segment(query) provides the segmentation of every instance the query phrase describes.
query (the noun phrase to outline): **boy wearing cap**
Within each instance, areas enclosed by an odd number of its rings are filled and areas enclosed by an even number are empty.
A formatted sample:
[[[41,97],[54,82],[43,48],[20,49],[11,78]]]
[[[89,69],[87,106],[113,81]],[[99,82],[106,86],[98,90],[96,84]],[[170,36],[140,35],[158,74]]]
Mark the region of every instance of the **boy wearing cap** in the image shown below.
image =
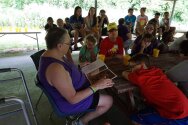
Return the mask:
[[[137,114],[133,115],[131,119],[134,121],[135,125],[187,125],[188,121],[188,100],[184,94],[178,89],[172,81],[168,79],[161,69],[154,67],[150,67],[149,57],[148,56],[143,54],[140,54],[133,57],[129,60],[132,71],[130,72],[124,71],[122,74],[124,78],[128,80],[132,83],[138,86],[147,103],[151,108],[147,107],[144,111],[142,111]]]
[[[116,57],[121,58],[123,55],[123,42],[122,38],[118,36],[118,28],[116,23],[114,21],[113,23],[109,23],[108,27],[107,25],[108,36],[109,37],[107,37],[103,40],[101,42],[100,46],[100,50],[99,54],[104,55],[106,55],[104,56],[108,58],[111,57]]]

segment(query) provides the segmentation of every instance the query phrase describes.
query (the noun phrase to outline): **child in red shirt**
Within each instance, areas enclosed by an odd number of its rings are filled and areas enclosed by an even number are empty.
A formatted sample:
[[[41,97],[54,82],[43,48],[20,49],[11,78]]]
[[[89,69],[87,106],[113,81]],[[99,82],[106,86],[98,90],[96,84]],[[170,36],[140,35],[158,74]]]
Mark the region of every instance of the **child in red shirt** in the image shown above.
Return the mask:
[[[131,68],[132,66],[132,72],[129,72],[125,71],[122,73],[123,77],[127,79],[139,87],[142,94],[146,100],[147,103],[157,111],[149,111],[136,114],[138,115],[133,115],[132,120],[137,124],[152,125],[157,124],[178,125],[184,125],[188,124],[188,100],[184,94],[176,87],[174,83],[171,82],[163,72],[161,69],[154,67],[149,67],[149,58],[148,56],[143,54],[139,54],[131,58],[130,63]]]
[[[102,42],[101,40],[100,46],[100,50],[99,54],[104,55],[108,58],[109,57],[114,57],[114,56],[118,57],[122,57],[123,55],[123,41],[121,37],[118,37],[118,28],[116,24],[117,23],[110,23],[107,28],[109,35],[109,37],[106,37]]]

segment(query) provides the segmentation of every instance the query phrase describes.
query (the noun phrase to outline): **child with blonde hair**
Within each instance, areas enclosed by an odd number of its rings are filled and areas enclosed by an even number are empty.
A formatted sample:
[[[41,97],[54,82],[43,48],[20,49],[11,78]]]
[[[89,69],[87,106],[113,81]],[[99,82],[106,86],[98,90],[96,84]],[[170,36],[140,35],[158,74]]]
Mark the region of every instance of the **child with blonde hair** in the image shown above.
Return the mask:
[[[79,58],[79,62],[81,67],[96,60],[98,52],[98,49],[96,45],[97,41],[98,40],[94,37],[95,36],[90,34],[86,36],[85,39],[85,45],[80,49]]]

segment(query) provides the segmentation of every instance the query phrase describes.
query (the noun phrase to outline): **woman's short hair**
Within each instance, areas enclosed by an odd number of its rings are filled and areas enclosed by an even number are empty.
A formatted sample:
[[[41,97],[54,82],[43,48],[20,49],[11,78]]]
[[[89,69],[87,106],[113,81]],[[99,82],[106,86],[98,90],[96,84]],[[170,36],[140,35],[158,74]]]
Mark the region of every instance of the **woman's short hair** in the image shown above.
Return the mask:
[[[49,50],[57,47],[57,44],[62,43],[62,41],[64,41],[65,36],[67,33],[68,32],[64,29],[57,28],[54,28],[50,29],[45,37],[45,39],[48,51]]]
[[[86,36],[84,42],[85,40],[85,44],[87,44],[88,41],[93,43],[95,45],[97,41],[96,37],[94,35],[90,34]]]
[[[131,62],[138,64],[145,63],[146,66],[149,67],[150,67],[150,59],[148,55],[144,54],[138,54],[134,56],[128,61]]]

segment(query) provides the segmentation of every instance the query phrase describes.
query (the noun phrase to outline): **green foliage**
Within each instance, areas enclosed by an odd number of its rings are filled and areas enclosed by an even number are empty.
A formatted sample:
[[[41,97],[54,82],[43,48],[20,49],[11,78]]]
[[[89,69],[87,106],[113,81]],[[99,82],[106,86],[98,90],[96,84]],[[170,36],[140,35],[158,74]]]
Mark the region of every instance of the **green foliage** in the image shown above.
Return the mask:
[[[135,11],[139,11],[141,7],[147,7],[147,13],[152,13],[152,16],[155,12],[159,12],[162,13],[166,11],[168,11],[171,13],[172,6],[173,2],[169,1],[155,0],[97,0],[98,4],[97,8],[100,9],[113,9],[122,10],[122,13],[127,12],[126,10],[131,7],[135,9]],[[6,9],[10,9],[14,8],[17,10],[24,11],[25,7],[34,4],[39,5],[42,7],[44,5],[49,5],[50,7],[63,8],[68,9],[72,9],[77,6],[79,6],[83,8],[83,10],[88,10],[91,6],[95,6],[94,5],[95,0],[0,0],[0,4],[2,8]],[[33,12],[28,12],[27,16],[19,15],[19,18],[15,20],[14,24],[19,25],[25,25],[29,22],[30,25],[42,25],[42,20],[43,22],[46,17],[47,16],[42,16],[40,15],[40,11],[34,12],[35,14],[31,13]],[[178,22],[186,22],[186,20],[188,20],[186,13],[188,13],[188,1],[186,0],[178,0],[175,9],[175,11],[172,19]],[[4,25],[6,26],[11,25],[13,21],[8,21],[10,20],[6,18],[2,18],[0,21],[0,25]],[[6,17],[6,13],[2,13],[5,12],[1,10],[0,16]],[[28,22],[22,20],[26,18],[27,17]],[[14,11],[13,14],[14,16]]]
[[[163,11],[164,12],[169,10],[170,6],[168,2],[164,3],[166,4],[161,4],[160,6]]]
[[[15,2],[15,8],[20,9],[20,10],[24,8],[25,2],[25,0],[17,0],[13,1]]]
[[[183,12],[178,11],[180,12],[175,12],[173,16],[173,20],[174,19],[179,22],[183,21],[183,20],[182,16]]]
[[[76,0],[73,4],[74,7],[79,5],[81,8],[85,8],[84,4],[84,0]]]
[[[134,8],[134,10],[138,10],[139,7],[140,9],[140,5],[141,1],[139,0],[130,0],[129,3],[131,4],[131,8]]]
[[[116,8],[118,3],[117,4],[117,0],[111,0],[107,1],[108,4],[113,7]]]
[[[1,0],[0,3],[2,6],[3,7],[13,7],[14,3],[13,0]]]
[[[64,8],[68,9],[70,6],[69,2],[67,1],[63,1],[63,4]]]

